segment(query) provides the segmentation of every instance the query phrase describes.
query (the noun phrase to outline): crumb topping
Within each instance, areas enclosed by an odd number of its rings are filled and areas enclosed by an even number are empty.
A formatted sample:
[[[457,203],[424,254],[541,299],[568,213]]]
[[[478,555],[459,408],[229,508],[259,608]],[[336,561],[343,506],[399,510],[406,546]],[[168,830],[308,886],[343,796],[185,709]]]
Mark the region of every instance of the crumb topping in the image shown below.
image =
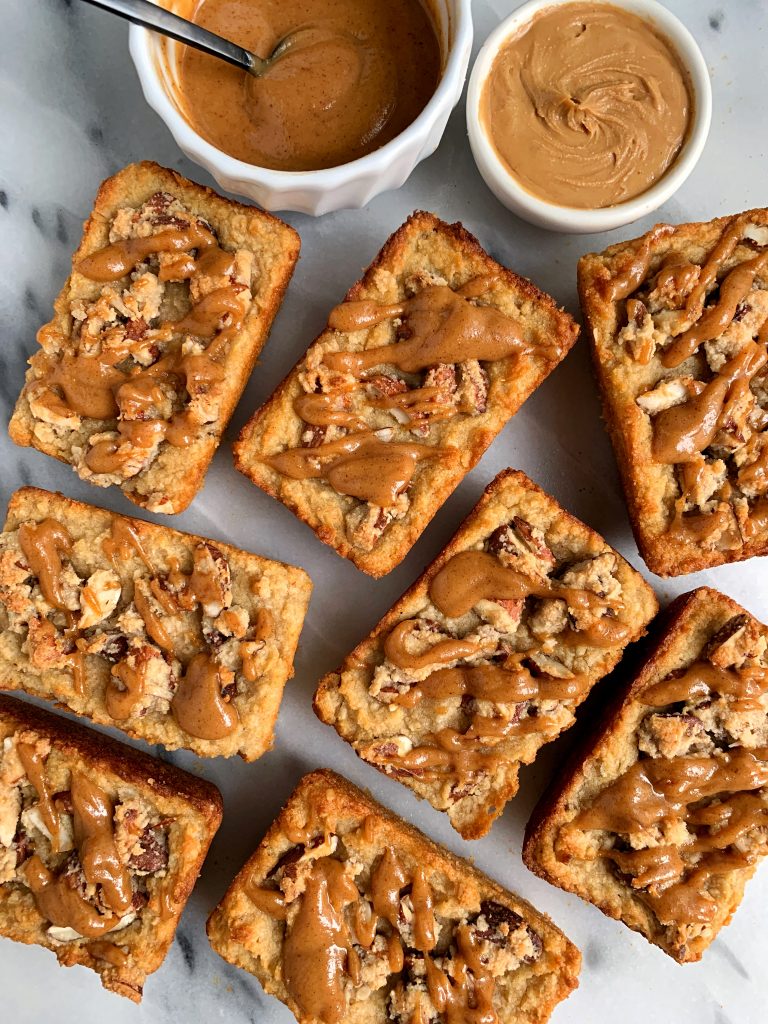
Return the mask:
[[[727,916],[726,888],[730,874],[747,870],[768,853],[768,633],[753,617],[736,614],[712,635],[694,662],[644,690],[638,698],[644,709],[637,727],[635,759],[618,776],[599,787],[570,823],[562,826],[555,843],[559,859],[605,862],[650,910],[679,959],[686,960],[698,941],[706,945]]]
[[[64,672],[74,698],[98,701],[113,720],[121,724],[143,718],[173,719],[186,734],[202,739],[218,739],[239,729],[239,706],[280,656],[264,580],[253,580],[255,607],[252,611],[234,598],[229,560],[212,542],[197,543],[188,553],[189,564],[183,567],[176,559],[149,558],[142,542],[140,524],[116,516],[96,543],[113,568],[78,573],[77,543],[61,523],[51,519],[0,534],[0,625],[34,669]]]
[[[25,389],[37,439],[68,453],[79,476],[99,486],[118,485],[148,470],[166,445],[181,447],[213,431],[220,415],[224,375],[222,361],[251,306],[254,268],[252,254],[246,250],[229,251],[220,247],[211,226],[170,193],[158,191],[140,206],[119,208],[109,223],[109,245],[79,261],[74,272],[102,285],[95,298],[75,298],[70,305],[70,330],[65,334],[55,323],[40,330],[41,351],[31,358],[32,378]]]
[[[382,854],[371,852],[369,823],[340,835],[323,829],[310,813],[305,829],[289,831],[287,847],[263,878],[250,878],[245,891],[250,901],[270,916],[281,933],[281,975],[290,995],[305,1014],[333,1023],[343,1020],[351,1005],[374,997],[382,1001],[393,1024],[409,1024],[413,1021],[463,1021],[476,1018],[498,1024],[496,994],[499,981],[506,986],[518,971],[538,960],[543,950],[542,938],[515,910],[493,899],[470,904],[430,868],[417,864],[409,854],[389,848]]]
[[[271,467],[291,478],[321,480],[343,498],[346,536],[354,547],[372,552],[389,526],[408,515],[412,482],[427,460],[441,456],[440,437],[446,421],[482,417],[487,409],[493,362],[524,356],[529,349],[516,320],[492,306],[496,278],[494,274],[451,285],[445,278],[422,272],[405,278],[403,303],[389,306],[371,301],[344,302],[330,315],[331,341],[323,340],[309,350],[298,377],[301,392],[294,401],[294,409],[302,424],[299,448],[285,450],[267,460]],[[367,340],[363,351],[346,348],[348,338],[357,338],[365,331]]]
[[[672,250],[651,261],[650,246],[641,243],[632,259],[606,285],[611,297],[623,304],[625,320],[615,343],[636,368],[638,408],[649,418],[652,457],[658,465],[672,468],[671,489],[663,493],[668,536],[713,551],[733,551],[752,541],[768,522],[768,230],[743,216],[731,218],[715,245],[696,262]],[[661,237],[656,228],[646,239]]]
[[[609,550],[574,561],[573,556],[555,555],[541,528],[516,515],[471,548],[455,554],[432,580],[421,611],[397,623],[384,639],[381,656],[370,672],[371,726],[354,745],[359,755],[380,769],[413,785],[425,787],[434,806],[460,814],[486,800],[505,769],[516,772],[518,764],[532,760],[538,747],[572,723],[575,708],[589,690],[595,658],[610,648],[623,648],[630,633],[622,618],[624,604],[616,554]],[[489,810],[491,821],[501,808]]]
[[[69,943],[88,944],[102,937],[118,943],[125,941],[130,927],[143,916],[152,896],[167,873],[169,859],[168,832],[170,824],[153,805],[128,788],[108,793],[81,771],[69,768],[48,740],[29,730],[19,730],[5,737],[0,748],[0,886],[31,897],[44,923],[46,939],[55,945]]]

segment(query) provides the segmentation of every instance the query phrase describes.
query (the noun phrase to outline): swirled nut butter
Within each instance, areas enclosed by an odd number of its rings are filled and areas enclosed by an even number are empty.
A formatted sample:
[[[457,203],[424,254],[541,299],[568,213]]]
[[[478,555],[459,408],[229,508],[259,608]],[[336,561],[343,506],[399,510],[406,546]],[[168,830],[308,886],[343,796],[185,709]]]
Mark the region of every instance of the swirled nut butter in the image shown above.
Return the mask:
[[[481,124],[506,168],[528,192],[548,202],[564,206],[589,209],[613,206],[638,196],[658,181],[675,161],[685,141],[692,120],[693,100],[688,74],[671,44],[647,21],[613,5],[594,3],[571,3],[545,8],[499,50],[485,84],[481,100]]]
[[[264,57],[289,33],[297,33],[296,40],[260,79],[192,48],[183,48],[178,70],[179,102],[192,128],[219,149],[250,164],[287,171],[304,171],[336,166],[357,159],[387,143],[416,119],[436,90],[441,72],[441,49],[429,12],[418,0],[205,0],[170,5],[180,14]]]

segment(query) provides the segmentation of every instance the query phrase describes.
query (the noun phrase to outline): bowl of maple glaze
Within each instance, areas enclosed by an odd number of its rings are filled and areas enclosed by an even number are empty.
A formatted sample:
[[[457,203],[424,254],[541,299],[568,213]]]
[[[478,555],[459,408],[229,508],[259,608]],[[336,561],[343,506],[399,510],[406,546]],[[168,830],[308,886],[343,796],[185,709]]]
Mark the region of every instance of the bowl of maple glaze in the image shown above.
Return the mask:
[[[427,8],[440,48],[441,66],[436,88],[421,112],[399,134],[376,149],[350,161],[318,169],[290,170],[261,166],[229,155],[193,127],[186,113],[180,78],[182,46],[137,26],[130,28],[130,51],[147,101],[163,120],[186,156],[209,171],[223,189],[253,199],[270,211],[290,210],[317,215],[345,208],[360,208],[381,192],[401,187],[417,165],[437,148],[451,112],[461,96],[472,45],[471,0],[411,0]],[[189,18],[197,6],[190,0],[162,0],[161,5]]]

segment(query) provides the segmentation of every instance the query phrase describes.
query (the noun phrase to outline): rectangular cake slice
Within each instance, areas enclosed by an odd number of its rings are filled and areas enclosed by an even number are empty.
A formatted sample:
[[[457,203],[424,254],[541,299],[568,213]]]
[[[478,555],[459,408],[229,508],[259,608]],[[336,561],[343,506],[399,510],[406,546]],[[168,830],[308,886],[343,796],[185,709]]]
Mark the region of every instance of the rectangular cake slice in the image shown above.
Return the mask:
[[[755,210],[731,217],[677,226],[659,225],[639,239],[611,246],[601,254],[588,254],[579,261],[578,280],[584,318],[591,335],[593,357],[608,429],[611,434],[637,544],[649,568],[660,576],[675,576],[768,552],[768,210]]]
[[[579,333],[574,321],[531,283],[495,262],[460,224],[448,225],[429,213],[417,212],[390,238],[362,278],[330,314],[329,323],[301,361],[245,427],[235,447],[237,467],[264,490],[281,500],[328,544],[367,573],[380,578],[401,561],[439,508],[519,407],[568,352]]]
[[[25,384],[10,423],[11,439],[71,464],[79,476],[98,486],[119,485],[129,500],[154,512],[177,513],[186,508],[202,485],[205,473],[267,336],[298,258],[300,244],[296,231],[263,211],[232,201],[153,163],[145,162],[126,167],[102,184],[72,263],[72,272],[54,304],[55,317],[38,331],[39,351],[31,357]]]
[[[252,761],[270,748],[284,685],[293,673],[293,659],[310,595],[311,581],[304,571],[227,545],[112,513],[34,488],[23,488],[12,496],[0,542],[0,689],[21,689],[45,700],[56,701],[73,712],[168,749],[185,747],[204,757],[239,755]]]
[[[533,761],[539,749],[573,724],[574,712],[594,684],[615,666],[627,644],[641,636],[658,607],[654,594],[636,571],[596,533],[574,518],[521,473],[508,470],[497,476],[447,547],[336,671],[322,678],[315,696],[315,713],[348,741],[362,758],[447,813],[453,826],[466,838],[482,837],[517,791],[519,766]]]
[[[108,738],[21,701],[0,694],[0,936],[50,949],[64,966],[85,965],[98,973],[104,987],[139,1003],[146,976],[160,967],[172,942],[182,912],[223,814],[220,794],[213,785]]]
[[[302,1024],[407,1024],[433,1021],[544,1024],[555,1006],[576,987],[581,955],[547,917],[405,823],[341,777],[329,771],[317,771],[304,777],[258,848],[240,872],[207,923],[211,945],[224,959],[256,976],[266,991],[284,1002]]]
[[[549,881],[582,897],[638,932],[681,963],[698,960],[739,906],[746,883],[768,851],[768,629],[727,596],[703,587],[676,600],[669,610],[666,626],[639,671],[597,730],[593,730],[567,770],[563,771],[534,812],[526,832],[524,859],[529,868]]]

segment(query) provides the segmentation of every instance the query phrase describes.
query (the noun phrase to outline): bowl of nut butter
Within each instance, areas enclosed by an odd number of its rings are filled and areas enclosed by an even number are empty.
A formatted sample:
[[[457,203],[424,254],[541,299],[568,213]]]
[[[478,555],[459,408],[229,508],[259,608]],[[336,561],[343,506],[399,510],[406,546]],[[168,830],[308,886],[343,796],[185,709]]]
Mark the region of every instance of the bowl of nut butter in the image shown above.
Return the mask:
[[[697,44],[683,24],[656,0],[531,0],[498,25],[481,48],[472,71],[467,100],[467,124],[472,151],[480,174],[500,201],[519,216],[543,228],[572,233],[606,231],[631,222],[652,212],[670,198],[692,171],[704,147],[711,122],[711,87],[705,61]]]

